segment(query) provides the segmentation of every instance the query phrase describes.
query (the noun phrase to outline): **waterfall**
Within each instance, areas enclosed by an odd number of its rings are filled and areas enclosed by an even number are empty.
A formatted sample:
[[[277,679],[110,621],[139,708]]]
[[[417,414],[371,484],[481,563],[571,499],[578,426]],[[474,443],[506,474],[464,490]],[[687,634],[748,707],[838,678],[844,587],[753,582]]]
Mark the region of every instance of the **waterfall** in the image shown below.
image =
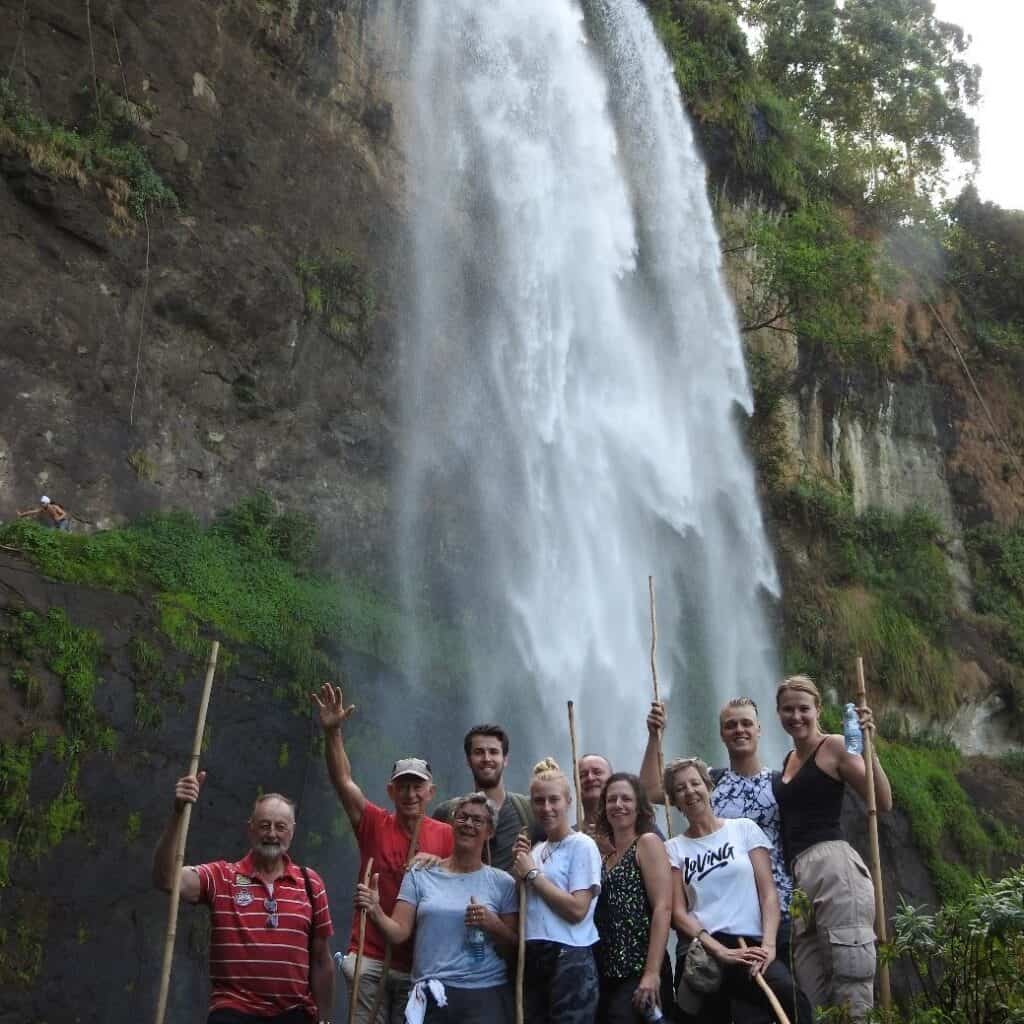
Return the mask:
[[[530,750],[565,757],[565,700],[576,699],[582,745],[635,770],[650,687],[647,576],[657,586],[659,679],[672,711],[667,753],[703,753],[721,761],[716,710],[727,697],[749,694],[763,707],[765,756],[775,763],[783,746],[771,698],[779,669],[766,607],[780,587],[759,509],[752,466],[742,446],[742,417],[752,402],[735,318],[723,282],[705,175],[666,55],[641,4],[629,0],[419,0],[410,78],[411,123],[406,132],[412,214],[411,279],[401,361],[403,408],[398,556],[408,604],[443,607],[462,632],[469,682],[466,718],[512,719],[531,728]],[[428,663],[421,636],[407,637],[410,670]]]

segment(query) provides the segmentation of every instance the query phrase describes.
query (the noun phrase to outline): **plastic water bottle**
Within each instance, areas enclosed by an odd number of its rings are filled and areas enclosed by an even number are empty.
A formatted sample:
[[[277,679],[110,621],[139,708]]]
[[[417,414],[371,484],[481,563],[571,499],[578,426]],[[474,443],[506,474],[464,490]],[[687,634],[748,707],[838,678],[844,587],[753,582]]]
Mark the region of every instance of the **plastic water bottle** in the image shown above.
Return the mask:
[[[345,955],[343,952],[339,951],[334,953],[333,957],[336,967],[339,972],[343,972],[343,963]]]
[[[646,1022],[651,1022],[653,1023],[666,1021],[660,1007],[656,1004],[652,1003],[646,1006],[643,1011],[643,1017]]]
[[[473,926],[469,926],[466,932],[466,946],[469,952],[471,959],[475,961],[483,961],[485,953],[486,939],[483,929]]]
[[[847,703],[845,707],[843,726],[843,733],[845,741],[845,748],[848,753],[863,754],[863,735],[854,703]]]

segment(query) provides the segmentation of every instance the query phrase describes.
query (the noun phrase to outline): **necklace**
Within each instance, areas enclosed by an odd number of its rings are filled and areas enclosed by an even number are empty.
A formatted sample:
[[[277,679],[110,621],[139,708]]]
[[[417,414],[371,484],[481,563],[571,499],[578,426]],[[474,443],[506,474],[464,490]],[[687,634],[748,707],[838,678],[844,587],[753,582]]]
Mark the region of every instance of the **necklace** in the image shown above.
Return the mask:
[[[548,862],[564,841],[565,837],[553,843],[550,841],[545,841],[545,848],[541,851],[540,858],[541,862],[544,863]]]

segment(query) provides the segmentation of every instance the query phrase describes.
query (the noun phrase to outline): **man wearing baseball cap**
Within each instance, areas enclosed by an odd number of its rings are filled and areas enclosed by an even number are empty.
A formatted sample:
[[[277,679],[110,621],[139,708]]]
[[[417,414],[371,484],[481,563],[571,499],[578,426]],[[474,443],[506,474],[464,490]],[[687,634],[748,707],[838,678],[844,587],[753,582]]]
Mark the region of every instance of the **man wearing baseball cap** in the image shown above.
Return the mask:
[[[47,520],[53,528],[64,531],[69,531],[71,524],[70,517],[64,507],[53,501],[44,494],[40,499],[40,503],[38,507],[16,513],[18,518],[38,516],[42,519]]]
[[[368,800],[354,779],[342,735],[343,722],[355,711],[355,706],[344,707],[341,689],[324,682],[319,693],[312,695],[325,736],[325,755],[328,773],[353,828],[360,852],[359,878],[363,878],[369,858],[373,858],[373,873],[378,876],[379,903],[385,914],[392,914],[408,862],[416,851],[444,858],[453,854],[453,833],[450,826],[427,816],[426,809],[435,792],[429,762],[419,757],[403,757],[394,763],[386,790],[395,808],[390,812]],[[384,974],[386,940],[371,920],[367,920],[359,991],[355,1017],[356,1024],[371,1024],[371,1015]],[[393,948],[378,1018],[384,1024],[402,1024],[409,992],[412,961],[412,942]],[[350,993],[358,939],[358,914],[354,919],[348,951],[342,965]],[[419,825],[415,851],[411,843]]]

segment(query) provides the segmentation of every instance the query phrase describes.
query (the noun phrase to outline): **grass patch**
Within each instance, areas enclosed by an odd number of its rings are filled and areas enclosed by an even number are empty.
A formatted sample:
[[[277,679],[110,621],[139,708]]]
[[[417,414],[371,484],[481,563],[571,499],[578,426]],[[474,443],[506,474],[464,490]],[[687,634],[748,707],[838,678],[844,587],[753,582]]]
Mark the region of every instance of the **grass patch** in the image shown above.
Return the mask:
[[[304,298],[306,316],[317,324],[322,332],[349,351],[361,362],[368,355],[372,341],[372,326],[378,307],[376,292],[366,271],[350,253],[337,249],[327,256],[304,258],[298,262],[297,269]]]
[[[32,804],[30,797],[33,768],[48,748],[47,739],[38,731],[19,742],[0,744],[0,825],[7,829],[5,874],[9,874],[17,855],[25,854],[34,860],[60,844],[66,836],[81,829],[85,811],[76,791],[81,758],[90,751],[112,752],[116,738],[112,729],[100,722],[95,710],[95,691],[100,682],[98,667],[102,651],[100,637],[93,631],[72,625],[63,609],[51,608],[44,616],[28,610],[12,613],[12,627],[2,636],[2,645],[22,660],[39,659],[60,679],[63,699],[61,716],[62,734],[54,739],[51,749],[54,764],[63,769],[63,779],[59,793],[44,807]]]
[[[774,496],[775,515],[811,544],[812,564],[796,567],[786,586],[784,612],[786,671],[806,671],[843,691],[848,671],[857,655],[864,656],[873,680],[888,697],[942,717],[955,709],[956,692],[953,656],[948,637],[954,612],[952,579],[941,547],[942,531],[936,519],[920,508],[899,513],[870,508],[858,516],[848,493],[820,480],[803,478],[793,487]]]
[[[1013,842],[1009,836],[994,840],[984,828],[972,803],[955,777],[962,761],[959,752],[950,745],[930,744],[895,744],[879,739],[878,753],[892,787],[895,804],[908,816],[914,841],[923,855],[935,886],[942,900],[951,899],[963,892],[973,876],[989,868],[991,854],[1004,842]],[[962,865],[948,860],[949,843],[962,860]]]
[[[152,517],[125,528],[88,535],[62,533],[22,520],[0,527],[0,543],[19,549],[48,577],[132,593],[154,592],[160,628],[175,646],[198,657],[206,655],[202,628],[211,626],[229,640],[262,648],[271,655],[275,670],[301,690],[336,672],[320,647],[328,641],[400,669],[403,616],[390,602],[357,579],[320,577],[306,568],[314,546],[309,524],[297,513],[267,514],[268,498],[258,496],[223,514],[210,527],[202,527],[195,518],[180,511]],[[430,620],[421,628],[429,638],[430,670],[440,684],[461,674],[464,660],[456,632]],[[152,658],[151,652],[133,648],[133,657]]]
[[[1009,528],[992,523],[968,531],[965,538],[975,590],[975,607],[979,613],[994,617],[1003,627],[1003,638],[1000,644],[1000,653],[1009,660],[1019,665],[1024,665],[1024,523],[1020,522]]]
[[[36,113],[17,95],[9,79],[0,79],[0,144],[25,156],[34,167],[49,174],[73,181],[81,187],[94,184],[103,191],[110,203],[115,222],[126,224],[144,219],[147,209],[154,207],[179,208],[178,197],[155,171],[145,152],[129,138],[134,127],[124,118],[98,115],[93,109],[85,132],[52,123]],[[106,107],[110,112],[123,111],[125,104],[109,102]]]
[[[125,831],[125,841],[128,843],[133,843],[140,837],[142,825],[141,814],[138,812],[131,812],[128,816]]]

